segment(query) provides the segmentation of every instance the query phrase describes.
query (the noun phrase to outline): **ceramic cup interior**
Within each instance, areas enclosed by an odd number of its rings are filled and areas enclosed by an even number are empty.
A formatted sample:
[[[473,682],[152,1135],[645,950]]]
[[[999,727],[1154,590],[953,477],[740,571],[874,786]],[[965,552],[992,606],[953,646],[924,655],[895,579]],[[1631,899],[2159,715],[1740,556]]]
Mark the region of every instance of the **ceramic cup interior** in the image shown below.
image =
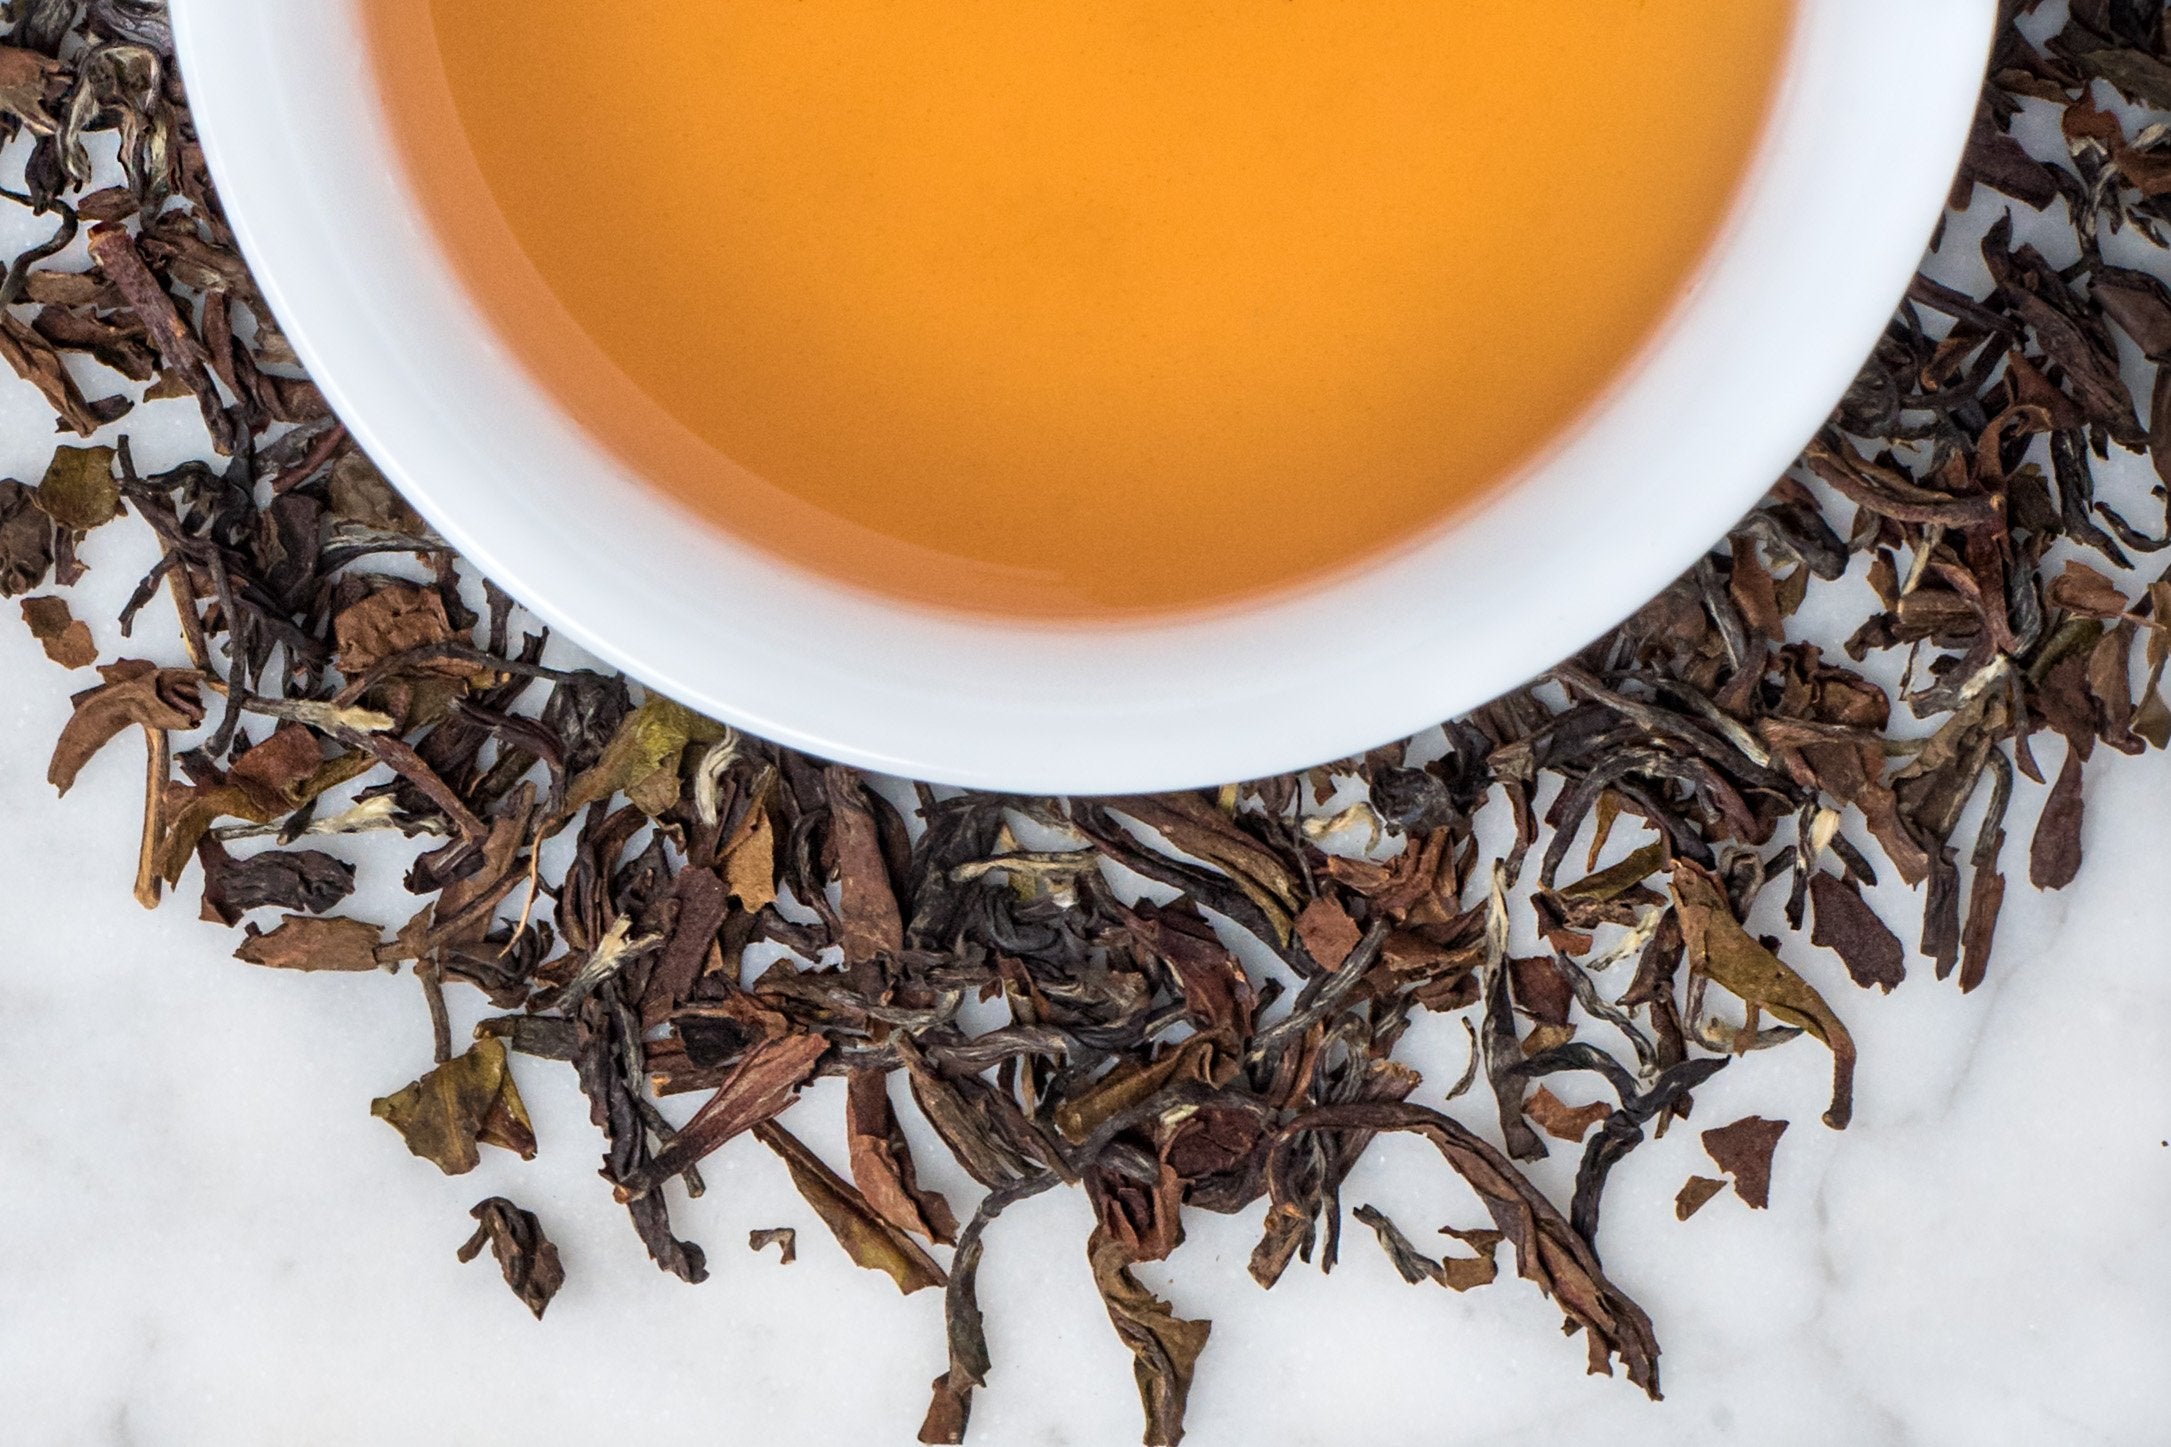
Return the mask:
[[[566,419],[466,297],[406,186],[379,103],[356,0],[171,0],[181,62],[207,158],[246,255],[287,335],[359,442],[454,546],[564,634],[651,686],[746,730],[825,757],[932,781],[1035,794],[1149,791],[1257,777],[1349,756],[1485,702],[1588,643],[1678,576],[1778,478],[1850,382],[1903,292],[1943,205],[1975,108],[1997,0],[1803,0],[1773,120],[1723,236],[1659,335],[1600,403],[1519,477],[1447,527],[1349,574],[1239,608],[1163,622],[1056,625],[940,613],[868,595],[790,566],[686,515]]]

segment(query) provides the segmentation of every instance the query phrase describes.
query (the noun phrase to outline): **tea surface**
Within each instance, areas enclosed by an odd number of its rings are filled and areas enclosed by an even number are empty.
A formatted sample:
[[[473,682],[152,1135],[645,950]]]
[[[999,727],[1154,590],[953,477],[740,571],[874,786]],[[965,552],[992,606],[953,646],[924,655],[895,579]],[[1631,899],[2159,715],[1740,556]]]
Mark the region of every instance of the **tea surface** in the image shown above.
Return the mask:
[[[522,358],[598,439],[701,515],[804,566],[928,604],[1080,618],[1223,603],[1323,575],[1423,533],[1506,478],[1574,424],[1652,336],[1707,254],[1759,140],[1794,13],[1784,0],[1272,0],[953,0],[937,6],[889,0],[615,0],[375,0],[373,44],[411,171],[455,264]]]

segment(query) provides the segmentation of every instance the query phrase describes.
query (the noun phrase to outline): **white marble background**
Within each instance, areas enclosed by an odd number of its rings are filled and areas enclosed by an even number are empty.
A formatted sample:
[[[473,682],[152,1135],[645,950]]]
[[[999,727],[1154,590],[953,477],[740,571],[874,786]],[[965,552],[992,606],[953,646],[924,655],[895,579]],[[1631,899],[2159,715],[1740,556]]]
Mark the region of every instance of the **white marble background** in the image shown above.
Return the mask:
[[[910,1441],[943,1358],[939,1293],[900,1298],[886,1279],[849,1266],[767,1153],[741,1141],[705,1165],[710,1194],[677,1210],[681,1230],[708,1248],[713,1278],[695,1289],[655,1272],[595,1173],[601,1147],[567,1067],[515,1057],[543,1149],[532,1164],[493,1150],[472,1176],[447,1179],[412,1157],[367,1106],[429,1065],[421,997],[406,977],[286,976],[233,962],[231,933],[195,921],[193,882],[156,914],[130,901],[143,761],[132,739],[101,755],[64,802],[44,783],[44,763],[76,687],[10,619],[0,618],[0,1443],[8,1447],[346,1447],[350,1444],[775,1444]],[[1863,1049],[1857,1117],[1844,1134],[1819,1126],[1829,1059],[1807,1043],[1742,1060],[1700,1091],[1694,1126],[1646,1146],[1614,1175],[1599,1248],[1659,1327],[1668,1400],[1654,1406],[1623,1381],[1582,1376],[1584,1350],[1532,1288],[1511,1279],[1465,1296],[1403,1285],[1360,1227],[1331,1280],[1298,1266],[1269,1294],[1244,1274],[1258,1219],[1193,1216],[1190,1242],[1148,1276],[1184,1313],[1216,1322],[1191,1403],[1194,1447],[1230,1444],[1954,1444],[2171,1444],[2171,757],[2107,758],[2090,774],[2084,872],[2056,897],[2020,889],[2036,796],[2024,794],[2005,868],[2015,878],[1989,983],[1970,998],[1917,970],[1890,998],[1854,990],[1833,956],[1800,944],[1789,957],[1832,997]],[[1084,1264],[1085,1204],[1066,1192],[1015,1209],[991,1234],[982,1283],[996,1367],[975,1408],[973,1441],[991,1446],[1136,1442],[1129,1359],[1109,1329]],[[539,1325],[505,1289],[489,1261],[455,1263],[473,1202],[500,1192],[537,1211],[562,1249],[570,1281]],[[1688,1224],[1673,1219],[1672,1196],[1691,1172],[1713,1173],[1695,1131],[1752,1112],[1789,1119],[1767,1213],[1723,1194]],[[1370,1152],[1346,1196],[1387,1208],[1413,1236],[1478,1221],[1475,1204],[1424,1145],[1388,1140]],[[94,535],[79,613],[108,618],[150,557],[130,522]],[[52,441],[35,393],[0,379],[0,473],[34,478]],[[404,920],[396,843],[354,844],[366,881],[348,913]],[[125,419],[148,466],[166,465],[194,443],[185,401]],[[1410,1039],[1432,1102],[1463,1063],[1460,1028],[1438,1021]],[[147,611],[133,643],[100,629],[104,654],[178,660],[164,603]],[[840,1160],[839,1092],[825,1083],[791,1122]],[[797,1265],[745,1250],[749,1228],[799,1227]],[[944,1155],[922,1141],[923,1170],[970,1201]],[[1539,1179],[1564,1194],[1574,1150],[1558,1145]],[[0,215],[0,242],[20,245],[16,217]],[[1916,905],[1887,886],[1896,919]]]

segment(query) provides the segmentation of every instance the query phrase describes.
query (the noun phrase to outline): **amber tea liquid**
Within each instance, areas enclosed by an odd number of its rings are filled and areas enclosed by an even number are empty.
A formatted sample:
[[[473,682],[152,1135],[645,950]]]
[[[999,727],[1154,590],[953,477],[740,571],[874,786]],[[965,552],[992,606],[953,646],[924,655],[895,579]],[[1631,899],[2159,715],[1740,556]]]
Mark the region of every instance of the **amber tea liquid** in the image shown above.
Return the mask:
[[[1684,292],[1724,223],[1762,133],[1793,21],[1792,0],[618,0],[367,0],[375,60],[423,207],[467,284],[529,368],[591,434],[697,514],[807,568],[923,604],[1085,619],[1229,603],[1332,573],[1436,527],[1543,451],[1616,380]]]

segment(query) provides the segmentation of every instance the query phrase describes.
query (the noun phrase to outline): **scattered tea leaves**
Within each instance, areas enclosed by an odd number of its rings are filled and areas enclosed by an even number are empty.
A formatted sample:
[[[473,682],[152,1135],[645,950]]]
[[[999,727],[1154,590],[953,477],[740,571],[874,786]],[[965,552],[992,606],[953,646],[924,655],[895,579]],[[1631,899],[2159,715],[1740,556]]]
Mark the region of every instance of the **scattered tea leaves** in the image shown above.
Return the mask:
[[[779,1265],[792,1265],[796,1259],[796,1229],[788,1227],[760,1228],[750,1231],[748,1241],[749,1249],[758,1252],[773,1246],[777,1249]]]
[[[1287,777],[1143,798],[1044,800],[895,787],[735,732],[605,672],[553,666],[511,598],[474,582],[304,380],[215,206],[155,0],[36,0],[0,18],[0,121],[34,137],[25,184],[51,228],[0,281],[0,357],[44,394],[60,429],[87,439],[146,399],[193,398],[211,457],[145,475],[126,446],[60,446],[36,486],[0,479],[0,587],[59,663],[95,664],[91,630],[56,594],[82,577],[84,536],[123,516],[157,542],[158,563],[112,620],[124,637],[163,595],[180,622],[167,667],[121,659],[76,699],[48,772],[61,792],[122,732],[146,732],[146,802],[135,894],[148,905],[196,866],[208,917],[281,910],[269,929],[248,922],[238,957],[273,969],[363,971],[413,966],[439,1066],[377,1106],[417,1154],[456,1173],[490,1145],[535,1148],[505,1053],[568,1065],[603,1143],[602,1173],[659,1268],[698,1283],[706,1258],[671,1227],[671,1181],[698,1195],[711,1153],[769,1147],[848,1254],[909,1290],[943,1285],[947,1357],[919,1437],[960,1443],[992,1366],[977,1285],[990,1225],[1027,1196],[1077,1184],[1092,1209],[1089,1267],[1135,1366],[1150,1441],[1176,1442],[1207,1324],[1182,1320],[1133,1271],[1174,1251],[1190,1209],[1265,1213],[1251,1271],[1270,1286],[1297,1261],[1336,1263],[1351,1169],[1382,1131],[1430,1140],[1491,1217],[1436,1256],[1368,1206],[1357,1210],[1403,1276],[1467,1290],[1494,1280],[1503,1243],[1605,1369],[1658,1393],[1658,1339],[1594,1254],[1606,1185],[1741,1051],[1829,1048],[1834,1127],[1850,1114],[1855,1042],[1804,970],[1803,928],[1866,990],[1897,987],[1914,946],[1963,991],[1985,982],[2006,892],[2006,812],[2041,798],[2027,878],[2059,889],[2080,870],[2090,762],[2171,743],[2169,501],[2123,486],[2147,448],[2157,478],[2171,475],[2171,266],[2113,264],[2171,248],[2171,55],[2154,1],[2018,7],[2057,31],[2040,45],[2009,23],[1954,198],[2008,213],[1949,231],[1950,260],[1925,270],[1825,431],[1729,536],[1612,635],[1432,737]],[[417,841],[405,924],[325,917],[359,882],[348,865],[299,841],[367,831]],[[563,1273],[532,1215],[492,1197],[462,1258],[491,1247],[512,1287],[539,1315]],[[1746,1202],[1764,1205],[1779,1122],[1751,1115],[1704,1138]],[[808,1081],[843,1076],[847,1180],[785,1128]],[[1434,1015],[1456,1016],[1472,1050],[1461,1083],[1422,1082],[1401,1045]],[[909,1146],[922,1122],[984,1194],[962,1227]],[[1581,1144],[1566,1213],[1522,1171],[1550,1139]],[[1483,1070],[1503,1151],[1419,1098],[1453,1104]],[[471,989],[495,1011],[452,1059],[452,1002]],[[91,131],[117,131],[119,161],[93,190]],[[2015,116],[2063,114],[2058,146],[2023,139]],[[1809,642],[1796,629],[1853,608],[1853,635]],[[1697,1175],[1675,1200],[1684,1220],[1723,1186]],[[706,1097],[681,1127],[656,1105],[661,1094]],[[1883,905],[1904,887],[1921,901],[1919,933]],[[1543,953],[1508,950],[1533,925]]]

